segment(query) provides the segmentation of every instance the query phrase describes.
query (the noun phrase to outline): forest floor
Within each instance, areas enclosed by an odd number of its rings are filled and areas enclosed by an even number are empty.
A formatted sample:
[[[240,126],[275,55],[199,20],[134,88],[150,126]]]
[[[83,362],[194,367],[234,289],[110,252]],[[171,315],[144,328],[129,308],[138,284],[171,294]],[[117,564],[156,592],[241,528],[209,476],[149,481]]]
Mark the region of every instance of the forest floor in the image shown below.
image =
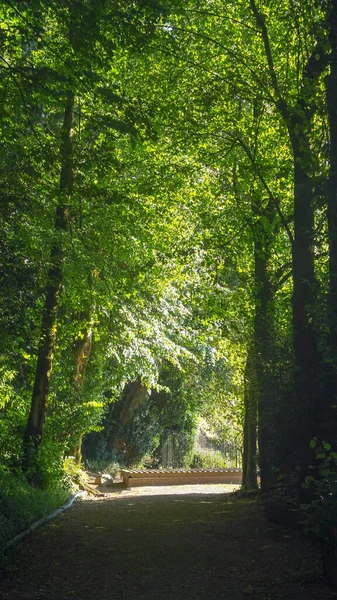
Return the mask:
[[[263,600],[323,600],[337,598],[337,593],[332,592],[323,580],[319,547],[297,532],[270,523],[264,519],[261,505],[255,500],[241,499],[229,492],[234,488],[225,485],[181,486],[146,488],[127,490],[118,485],[112,486],[105,497],[81,499],[59,517],[36,531],[10,551],[7,569],[0,579],[0,596],[1,600],[192,600],[240,600],[249,598]]]

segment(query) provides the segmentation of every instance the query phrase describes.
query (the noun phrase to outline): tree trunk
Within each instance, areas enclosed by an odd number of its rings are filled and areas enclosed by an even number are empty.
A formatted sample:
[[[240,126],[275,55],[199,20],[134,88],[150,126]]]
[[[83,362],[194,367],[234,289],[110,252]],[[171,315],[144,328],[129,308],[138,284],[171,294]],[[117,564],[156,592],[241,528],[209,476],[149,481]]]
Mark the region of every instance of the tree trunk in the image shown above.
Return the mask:
[[[318,350],[314,325],[317,302],[317,285],[314,272],[314,256],[313,252],[314,232],[314,196],[312,178],[314,174],[314,155],[310,144],[312,123],[315,113],[315,99],[318,82],[328,63],[328,53],[324,45],[319,39],[303,67],[302,79],[299,86],[298,100],[291,106],[282,95],[282,88],[280,87],[265,17],[259,9],[255,0],[250,0],[251,9],[255,17],[257,26],[261,32],[270,79],[278,111],[286,124],[293,151],[294,169],[294,218],[293,265],[293,282],[294,286],[292,302],[293,308],[292,320],[295,375],[296,401],[292,411],[296,426],[296,435],[293,448],[301,464],[300,480],[303,481],[312,460],[309,443],[312,436],[317,430],[318,416],[323,407],[324,397],[320,388],[320,371],[321,363]]]
[[[253,343],[248,352],[245,375],[245,412],[244,435],[243,476],[243,488],[248,491],[257,487],[256,464],[256,456],[257,421],[258,419],[258,428],[259,463],[261,482],[261,490],[265,493],[269,486],[270,475],[269,471],[272,422],[272,400],[270,392],[268,365],[271,361],[270,350],[271,346],[273,323],[272,305],[273,295],[273,288],[268,272],[268,265],[270,257],[276,209],[273,199],[271,199],[263,213],[252,206],[257,216],[253,229],[254,241],[254,257],[255,309]]]
[[[49,271],[48,269],[45,303],[43,311],[41,332],[30,412],[23,440],[23,468],[29,480],[38,485],[42,485],[40,470],[38,466],[37,455],[42,440],[47,402],[56,341],[57,320],[59,300],[61,290],[63,262],[64,258],[62,237],[67,228],[68,200],[71,194],[73,185],[73,157],[72,132],[74,97],[73,92],[68,92],[64,115],[61,149],[60,198],[56,211],[54,230],[54,238],[51,249]]]
[[[318,418],[323,408],[322,391],[319,384],[321,367],[314,324],[317,307],[317,285],[314,269],[314,217],[313,204],[314,196],[312,180],[309,175],[311,164],[311,154],[309,138],[304,132],[300,135],[295,136],[292,130],[294,158],[294,237],[292,257],[293,261],[293,296],[292,300],[293,312],[292,318],[293,334],[293,344],[295,360],[295,382],[296,404],[294,414],[297,424],[294,445],[300,464],[300,478],[302,482],[309,473],[309,467],[313,459],[313,454],[310,448],[310,440],[317,432]],[[293,124],[299,130],[299,121]]]
[[[255,281],[255,307],[254,330],[254,341],[257,407],[259,420],[258,431],[259,463],[261,482],[261,492],[266,493],[269,487],[270,479],[270,451],[272,431],[272,413],[273,407],[271,403],[275,398],[271,398],[268,367],[271,361],[270,351],[273,326],[272,311],[273,290],[268,271],[268,264],[270,257],[273,221],[275,217],[275,210],[271,202],[266,209],[255,229],[254,257]]]
[[[326,379],[325,394],[326,399],[325,406],[325,413],[322,419],[320,438],[330,442],[336,450],[337,428],[337,420],[335,408],[337,401],[337,0],[330,0],[328,19],[330,29],[329,34],[331,49],[330,74],[325,78],[326,87],[327,107],[329,123],[329,171],[327,193],[328,238],[329,248],[329,283],[328,306],[328,319],[329,337],[327,346],[328,352],[324,366]]]
[[[331,356],[336,370],[337,358],[337,0],[330,0],[330,13],[329,17],[330,25],[330,39],[332,55],[330,66],[330,75],[326,78],[327,94],[327,101],[330,135],[329,160],[330,164],[328,186],[328,220],[329,242],[329,316],[330,346]]]
[[[74,364],[75,368],[75,372],[73,384],[75,388],[79,393],[83,387],[85,373],[89,358],[92,350],[93,334],[92,330],[87,325],[85,329],[82,333],[82,337],[76,340],[74,349],[75,359]],[[70,451],[70,455],[74,457],[76,465],[80,465],[82,461],[82,442],[83,434],[81,433],[77,438]],[[87,313],[84,313],[83,319],[89,320],[91,316]]]
[[[255,361],[255,348],[251,347],[248,351],[246,363],[244,382],[244,406],[245,410],[244,423],[243,463],[242,488],[244,492],[248,492],[257,488],[257,469],[256,465],[257,435],[257,387]]]
[[[125,433],[125,429],[127,425],[131,424],[135,416],[137,410],[140,405],[145,399],[148,393],[148,390],[139,378],[135,381],[127,383],[119,400],[113,405],[110,418],[114,421],[112,428],[107,439],[107,448],[116,455],[122,451],[126,442]]]

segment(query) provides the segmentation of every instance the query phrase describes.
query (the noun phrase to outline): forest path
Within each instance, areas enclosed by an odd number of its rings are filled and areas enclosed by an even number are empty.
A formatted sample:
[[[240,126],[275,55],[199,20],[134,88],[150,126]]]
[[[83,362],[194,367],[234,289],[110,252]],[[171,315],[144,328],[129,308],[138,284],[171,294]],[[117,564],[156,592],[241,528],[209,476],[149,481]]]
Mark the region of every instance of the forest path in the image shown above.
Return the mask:
[[[237,600],[253,598],[264,600],[323,600],[337,597],[325,584],[321,576],[321,565],[317,547],[297,533],[269,523],[264,519],[261,506],[255,501],[244,500],[223,492],[230,487],[213,485],[164,488],[142,488],[109,494],[106,498],[78,500],[72,508],[47,525],[37,530],[11,551],[8,572],[0,583],[0,600],[123,600],[206,600],[210,599]]]

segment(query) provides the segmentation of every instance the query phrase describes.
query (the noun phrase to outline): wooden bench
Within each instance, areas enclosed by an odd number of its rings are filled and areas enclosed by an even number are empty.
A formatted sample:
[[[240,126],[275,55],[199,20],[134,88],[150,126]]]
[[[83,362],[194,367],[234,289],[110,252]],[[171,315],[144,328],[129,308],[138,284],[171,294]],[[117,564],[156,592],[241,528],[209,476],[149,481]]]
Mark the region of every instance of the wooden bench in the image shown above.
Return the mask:
[[[242,469],[229,468],[227,469],[174,469],[158,470],[152,469],[130,470],[121,469],[121,474],[123,478],[123,483],[128,487],[169,485],[200,484],[214,484],[225,483],[229,484],[233,483],[237,484],[241,484],[242,480]]]

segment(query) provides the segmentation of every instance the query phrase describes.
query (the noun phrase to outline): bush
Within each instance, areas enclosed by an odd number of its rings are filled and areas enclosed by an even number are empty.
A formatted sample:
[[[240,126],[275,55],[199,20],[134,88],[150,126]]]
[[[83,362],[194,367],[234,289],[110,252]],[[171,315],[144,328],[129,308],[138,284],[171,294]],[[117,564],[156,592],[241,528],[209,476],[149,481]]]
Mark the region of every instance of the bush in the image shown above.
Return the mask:
[[[193,468],[228,468],[228,460],[221,452],[217,451],[207,450],[198,451],[193,454],[193,458],[190,467]]]
[[[116,477],[120,472],[121,468],[120,464],[116,461],[102,460],[97,460],[94,459],[85,461],[86,469],[92,472],[97,473],[107,473],[114,477]]]
[[[82,448],[84,461],[83,460],[86,470],[91,471],[95,473],[100,472],[108,473],[113,476],[115,476],[119,473],[121,466],[120,461],[118,461],[114,453],[107,448],[107,442],[98,432],[92,432],[84,437]]]
[[[302,512],[302,522],[306,531],[312,533],[320,539],[327,541],[331,536],[331,532],[336,529],[337,517],[337,452],[332,449],[330,443],[326,442],[318,443],[316,438],[311,441],[310,445],[315,451],[318,468],[315,473],[315,476],[307,476],[304,486],[310,493],[311,500],[310,504],[301,504],[300,508]]]
[[[43,490],[30,486],[23,477],[10,475],[0,467],[0,558],[3,553],[5,545],[16,535],[26,529],[37,520],[48,515],[65,502],[70,495],[69,490],[61,487],[47,490]]]

